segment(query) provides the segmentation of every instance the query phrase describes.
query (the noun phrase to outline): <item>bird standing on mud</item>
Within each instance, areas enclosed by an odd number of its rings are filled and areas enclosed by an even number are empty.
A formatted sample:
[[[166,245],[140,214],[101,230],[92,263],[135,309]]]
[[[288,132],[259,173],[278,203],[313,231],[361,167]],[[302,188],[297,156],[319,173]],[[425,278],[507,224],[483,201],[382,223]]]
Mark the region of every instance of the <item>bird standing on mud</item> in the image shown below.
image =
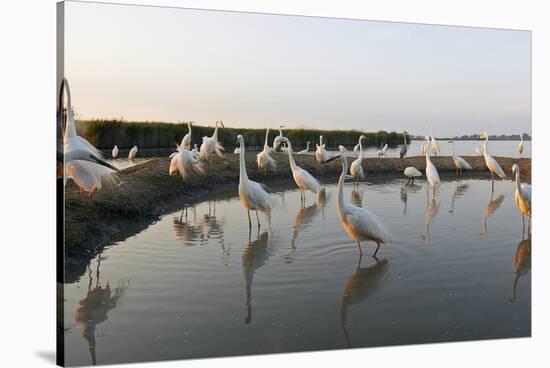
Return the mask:
[[[239,156],[239,166],[240,172],[238,189],[240,201],[247,210],[249,223],[249,229],[251,229],[252,225],[250,214],[250,210],[254,210],[256,213],[258,228],[260,228],[260,223],[258,214],[258,210],[264,212],[269,213],[275,204],[275,201],[271,195],[267,193],[262,185],[249,179],[247,174],[245,160],[245,149],[243,135],[238,135],[237,140],[241,149]]]

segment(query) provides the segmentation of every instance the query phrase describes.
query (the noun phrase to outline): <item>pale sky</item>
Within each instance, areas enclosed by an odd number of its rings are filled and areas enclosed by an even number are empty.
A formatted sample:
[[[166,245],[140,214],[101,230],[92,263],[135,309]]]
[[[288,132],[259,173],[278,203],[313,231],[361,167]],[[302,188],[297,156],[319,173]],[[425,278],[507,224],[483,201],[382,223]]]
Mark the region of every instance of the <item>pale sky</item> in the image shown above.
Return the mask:
[[[194,121],[205,126],[222,119],[228,127],[274,127],[280,125],[326,129],[395,130],[425,135],[432,123],[435,136],[477,134],[486,129],[491,134],[517,134],[531,131],[531,32],[503,30],[257,14],[104,4],[67,2],[65,17],[65,73],[70,83],[74,107],[80,119],[123,117],[130,121]]]

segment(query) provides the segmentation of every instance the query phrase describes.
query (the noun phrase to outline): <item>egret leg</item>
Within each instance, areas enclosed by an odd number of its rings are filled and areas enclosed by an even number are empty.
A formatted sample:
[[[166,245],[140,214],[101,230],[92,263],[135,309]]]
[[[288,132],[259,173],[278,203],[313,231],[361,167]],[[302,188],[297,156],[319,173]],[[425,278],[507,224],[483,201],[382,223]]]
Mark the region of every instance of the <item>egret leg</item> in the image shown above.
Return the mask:
[[[380,243],[378,241],[377,243],[377,247],[373,255],[374,258],[376,258],[376,255],[380,247]]]
[[[251,223],[250,210],[247,210],[249,223],[249,230],[251,230],[252,225]]]
[[[360,255],[361,258],[363,254],[362,251],[361,245],[359,240],[358,239],[357,243]]]
[[[260,228],[260,223],[257,209],[255,212],[256,212],[257,221],[258,227],[259,230]]]
[[[91,200],[93,200],[93,193],[95,192],[91,191],[89,194],[90,201]]]

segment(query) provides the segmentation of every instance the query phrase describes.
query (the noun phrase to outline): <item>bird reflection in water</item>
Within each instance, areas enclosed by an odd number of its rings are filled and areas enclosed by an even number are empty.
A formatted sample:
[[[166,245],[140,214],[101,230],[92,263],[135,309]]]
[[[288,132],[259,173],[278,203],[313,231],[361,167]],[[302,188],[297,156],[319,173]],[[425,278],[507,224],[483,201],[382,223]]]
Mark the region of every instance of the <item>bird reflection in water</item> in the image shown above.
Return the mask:
[[[319,209],[321,210],[323,222],[325,219],[325,209],[330,197],[330,194],[326,192],[328,191],[322,190],[317,194],[317,198],[316,203]]]
[[[386,277],[389,266],[387,259],[378,260],[378,258],[374,257],[375,263],[367,267],[360,267],[361,261],[361,257],[355,271],[348,280],[344,289],[340,307],[340,320],[346,343],[348,348],[352,347],[351,337],[348,330],[347,318],[349,306],[353,304],[359,304],[368,298],[380,288]]]
[[[293,229],[293,235],[291,241],[291,251],[285,258],[287,263],[292,263],[294,258],[294,254],[296,249],[296,240],[298,236],[300,231],[308,227],[319,213],[319,207],[317,203],[316,203],[306,207],[301,207],[297,213],[294,220]]]
[[[75,321],[81,325],[82,329],[82,335],[88,344],[92,362],[92,366],[97,364],[96,355],[96,337],[95,330],[97,325],[108,319],[108,312],[116,307],[129,285],[129,281],[122,280],[116,288],[112,289],[108,281],[104,288],[99,282],[100,276],[100,271],[101,255],[99,255],[97,261],[96,278],[94,286],[91,265],[88,266],[89,274],[89,280],[88,289],[86,297],[79,302],[79,306],[76,312]]]
[[[487,220],[502,204],[504,199],[504,195],[502,194],[493,199],[493,191],[491,191],[491,196],[489,201],[487,204],[484,209],[483,216],[483,232],[482,234],[484,238],[487,238],[488,233],[487,226]]]
[[[179,216],[173,218],[173,222],[172,226],[177,238],[180,239],[185,246],[190,246],[197,245],[199,239],[201,239],[202,232],[201,228],[192,224],[196,222],[196,211],[195,207],[192,207],[193,212],[194,216],[194,221],[191,223],[188,218],[188,206],[186,205]]]
[[[431,202],[429,196],[429,186],[427,186],[426,196],[427,200],[426,210],[425,215],[424,237],[429,245],[431,245],[430,226],[431,222],[438,212],[441,204],[436,202],[436,198],[435,186],[432,194]]]
[[[358,185],[356,188],[354,185],[354,189],[351,192],[351,201],[353,204],[354,205],[358,207],[362,207],[363,193],[359,188]]]
[[[267,232],[265,232],[260,235],[259,233],[257,239],[249,242],[242,256],[242,263],[245,279],[246,301],[246,309],[247,311],[245,319],[246,324],[250,323],[252,318],[252,288],[253,278],[256,270],[263,266],[270,256],[270,252],[267,245],[269,237]]]
[[[403,210],[403,214],[405,217],[407,213],[408,199],[408,194],[411,193],[416,193],[420,191],[422,187],[419,185],[412,183],[408,183],[407,181],[400,189],[400,198],[403,203],[404,207]]]
[[[451,208],[450,213],[454,213],[455,207],[455,201],[459,198],[463,196],[468,189],[469,185],[460,181],[457,181],[455,187],[454,187],[452,196],[451,201]]]
[[[516,299],[517,293],[517,285],[520,277],[526,275],[530,272],[531,268],[531,240],[530,235],[528,239],[521,240],[519,243],[516,251],[513,265],[514,269],[515,275],[512,286],[512,297],[508,300],[513,303]]]

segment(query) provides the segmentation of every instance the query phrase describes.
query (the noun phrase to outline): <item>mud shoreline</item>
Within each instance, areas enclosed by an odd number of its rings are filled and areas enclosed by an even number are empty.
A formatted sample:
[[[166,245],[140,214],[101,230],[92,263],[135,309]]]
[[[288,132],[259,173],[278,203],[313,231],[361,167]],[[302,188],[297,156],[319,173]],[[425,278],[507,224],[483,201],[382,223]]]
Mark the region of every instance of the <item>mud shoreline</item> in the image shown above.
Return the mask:
[[[184,183],[180,176],[168,176],[169,158],[156,158],[121,171],[122,185],[114,191],[103,191],[95,193],[92,201],[87,198],[80,199],[78,188],[70,180],[65,189],[65,274],[66,282],[70,282],[82,274],[87,264],[103,246],[112,241],[121,240],[142,230],[164,214],[182,207],[185,203],[192,203],[200,200],[209,194],[230,190],[236,193],[239,177],[239,168],[238,155],[227,153],[220,159],[216,160],[213,167],[206,176],[191,175],[188,181]],[[402,171],[411,165],[424,172],[426,159],[420,155],[403,159],[395,158],[369,158],[362,160],[368,181],[371,177],[389,178],[404,178]],[[246,152],[246,158],[248,175],[250,179],[269,184],[271,182],[288,182],[292,179],[287,154],[277,153],[273,155],[278,165],[276,173],[271,173],[266,176],[257,170],[255,152]],[[314,155],[294,155],[297,164],[310,172],[322,182],[334,182],[341,171],[339,162],[332,162],[322,167],[316,163]],[[506,173],[509,181],[512,177],[511,168],[514,163],[520,163],[522,181],[531,183],[531,158],[524,159],[495,157]],[[464,172],[464,177],[476,176],[490,178],[482,156],[463,156],[473,167],[472,172]],[[450,156],[432,157],[432,161],[440,173],[442,177],[455,177],[455,167]]]

